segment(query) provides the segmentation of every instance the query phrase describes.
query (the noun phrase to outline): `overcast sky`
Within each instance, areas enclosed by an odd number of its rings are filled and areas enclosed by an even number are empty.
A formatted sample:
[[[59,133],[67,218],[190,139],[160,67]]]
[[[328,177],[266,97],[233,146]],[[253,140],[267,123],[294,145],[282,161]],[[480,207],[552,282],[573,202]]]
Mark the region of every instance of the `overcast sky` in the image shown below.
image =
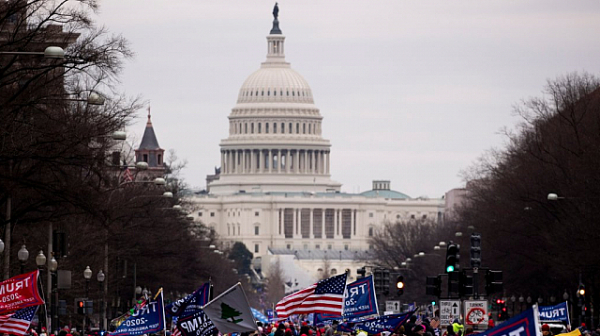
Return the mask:
[[[323,117],[323,136],[332,142],[331,178],[343,184],[343,192],[369,191],[372,179],[390,179],[394,189],[412,196],[439,197],[452,188],[465,186],[459,175],[489,148],[502,146],[504,140],[498,131],[505,126],[513,127],[519,120],[512,115],[513,106],[528,97],[539,96],[547,80],[574,71],[586,71],[600,76],[600,1],[535,1],[361,0],[281,0],[279,4],[280,27],[286,37],[286,59],[310,84],[316,104]],[[139,95],[151,102],[153,123],[161,148],[177,150],[178,158],[189,161],[183,177],[191,186],[205,188],[205,179],[220,163],[219,141],[228,136],[228,118],[242,83],[266,59],[266,39],[272,24],[273,0],[103,0],[97,20],[112,32],[122,34],[130,41],[136,57],[126,64],[121,87],[128,95]],[[127,131],[139,140],[144,128],[146,111],[140,110],[135,124]]]

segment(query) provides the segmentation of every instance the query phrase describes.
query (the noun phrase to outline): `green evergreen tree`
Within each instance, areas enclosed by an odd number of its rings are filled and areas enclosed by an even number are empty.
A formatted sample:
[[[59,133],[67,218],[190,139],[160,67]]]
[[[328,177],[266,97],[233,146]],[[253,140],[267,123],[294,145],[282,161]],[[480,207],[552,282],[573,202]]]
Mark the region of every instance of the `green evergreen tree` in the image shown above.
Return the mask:
[[[221,314],[221,318],[226,320],[230,318],[231,318],[231,323],[235,323],[236,324],[243,321],[243,319],[234,319],[234,317],[242,315],[240,314],[242,313],[238,311],[231,307],[225,303],[221,303],[221,308],[222,312]]]

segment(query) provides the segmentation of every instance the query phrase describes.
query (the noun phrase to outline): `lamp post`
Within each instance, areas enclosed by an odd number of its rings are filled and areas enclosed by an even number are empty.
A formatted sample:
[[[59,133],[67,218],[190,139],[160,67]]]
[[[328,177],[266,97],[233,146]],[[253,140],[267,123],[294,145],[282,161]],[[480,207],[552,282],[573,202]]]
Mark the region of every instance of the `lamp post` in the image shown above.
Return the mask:
[[[47,259],[42,250],[41,249],[38,255],[37,255],[35,260],[40,274],[40,278],[41,278],[42,269],[45,264]],[[42,309],[38,309],[38,329],[41,334],[42,320]],[[41,280],[39,280],[40,285],[42,283]],[[47,314],[48,313],[44,314],[47,315]]]
[[[25,245],[22,245],[21,249],[18,252],[18,259],[21,263],[20,268],[20,274],[23,274],[24,272],[25,264],[28,259],[29,255],[29,251],[27,250]]]
[[[100,287],[101,292],[102,290],[102,301],[101,305],[102,325],[103,329],[105,332],[107,327],[106,314],[106,300],[105,298],[106,292],[104,289],[107,287],[103,286],[105,287],[102,286],[105,280],[105,275],[102,270],[100,270],[97,275],[97,282],[98,280]]]
[[[92,271],[89,266],[87,266],[83,273],[84,277],[86,281],[86,298],[85,298],[83,310],[84,310],[84,316],[82,326],[82,332],[85,336],[86,331],[86,327],[88,308],[87,302],[89,299],[89,286],[90,280],[92,276]]]
[[[58,264],[53,254],[49,262],[48,267],[50,274],[49,273],[50,278],[54,278],[52,282],[52,293],[54,294],[54,298],[52,302],[51,309],[51,322],[48,328],[48,333],[52,333],[52,330],[58,326],[58,295],[56,273]]]

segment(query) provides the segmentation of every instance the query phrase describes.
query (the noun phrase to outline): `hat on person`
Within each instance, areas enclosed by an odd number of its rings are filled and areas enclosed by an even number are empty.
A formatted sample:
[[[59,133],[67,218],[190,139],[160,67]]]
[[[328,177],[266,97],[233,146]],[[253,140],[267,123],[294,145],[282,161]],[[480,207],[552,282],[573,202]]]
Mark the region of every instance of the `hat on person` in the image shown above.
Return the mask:
[[[541,330],[544,331],[550,331],[550,328],[548,324],[543,324]]]
[[[419,331],[424,330],[424,327],[421,325],[415,325],[415,327],[413,327],[413,332],[415,332],[415,333]]]
[[[306,326],[309,324],[305,321],[303,321],[302,324],[302,326]]]

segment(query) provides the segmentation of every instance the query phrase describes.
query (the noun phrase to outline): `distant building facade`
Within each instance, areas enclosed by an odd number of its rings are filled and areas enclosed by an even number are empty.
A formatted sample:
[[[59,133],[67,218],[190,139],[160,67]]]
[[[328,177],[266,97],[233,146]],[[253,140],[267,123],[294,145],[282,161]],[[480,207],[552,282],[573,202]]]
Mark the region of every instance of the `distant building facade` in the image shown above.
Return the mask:
[[[194,206],[194,217],[215,230],[226,249],[238,241],[243,242],[250,251],[268,264],[277,256],[296,259],[295,265],[303,268],[307,281],[313,281],[325,272],[329,274],[343,272],[347,268],[351,270],[350,277],[354,279],[356,270],[360,263],[355,256],[371,249],[369,239],[384,222],[425,218],[437,221],[443,220],[444,199],[413,198],[391,189],[389,180],[374,180],[372,190],[356,194],[340,192],[341,184],[330,179],[331,143],[322,136],[322,117],[313,100],[312,92],[306,80],[285,61],[284,37],[277,23],[267,38],[268,56],[259,69],[249,76],[240,89],[237,102],[229,117],[229,137],[221,141],[221,167],[217,174],[207,177],[207,191],[188,198]],[[255,262],[256,267],[268,273],[268,266]],[[330,256],[327,270],[323,269],[323,257]]]

